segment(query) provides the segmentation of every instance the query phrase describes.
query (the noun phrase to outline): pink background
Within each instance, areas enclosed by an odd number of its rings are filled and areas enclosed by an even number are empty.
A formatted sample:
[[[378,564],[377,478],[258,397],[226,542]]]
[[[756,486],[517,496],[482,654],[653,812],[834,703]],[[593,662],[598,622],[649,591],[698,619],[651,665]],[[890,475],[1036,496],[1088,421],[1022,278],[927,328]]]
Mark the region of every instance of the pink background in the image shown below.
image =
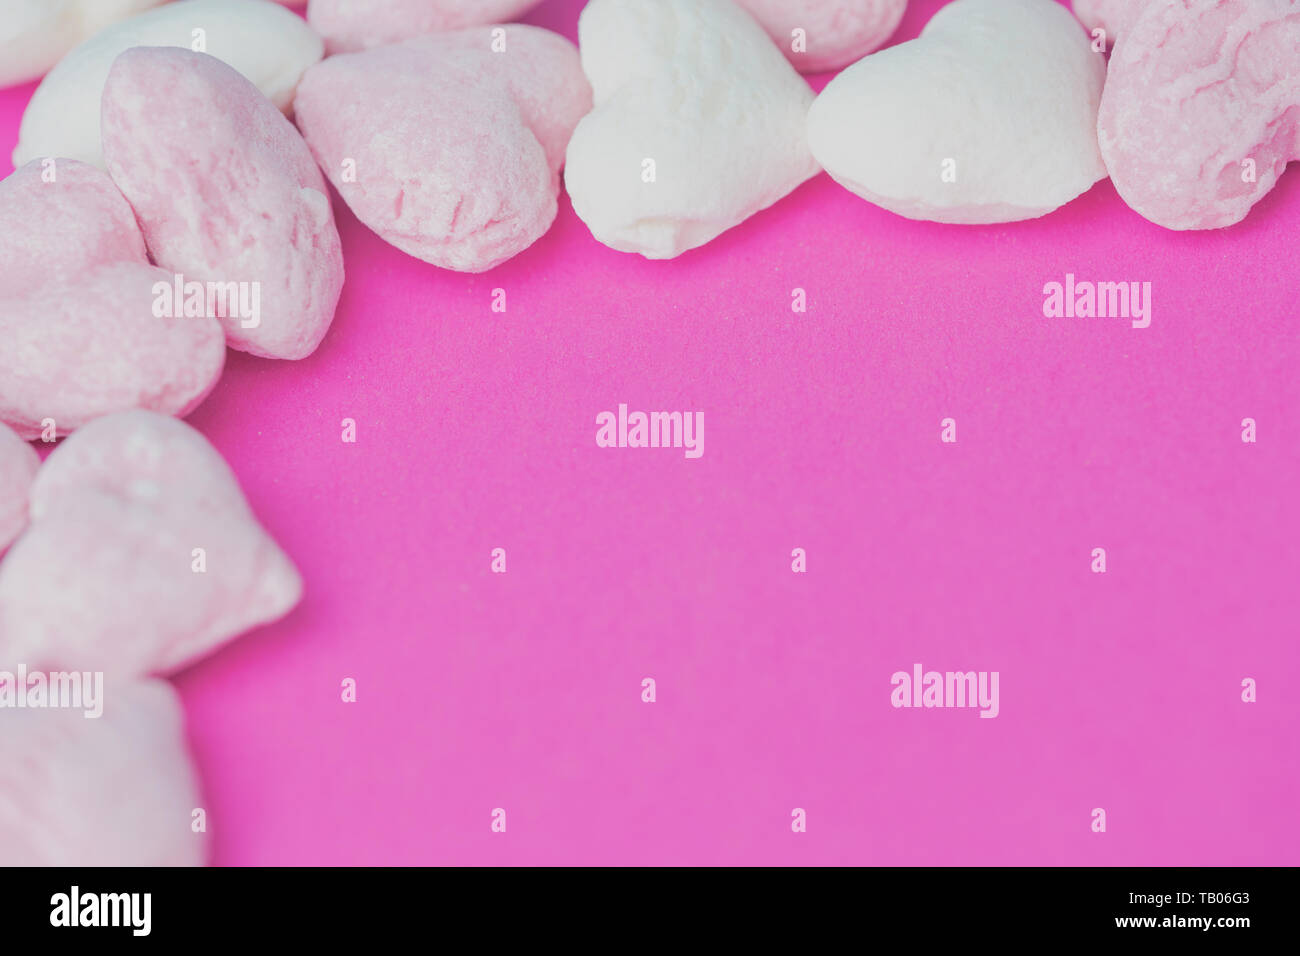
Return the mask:
[[[1128,210],[1108,182],[1038,222],[970,228],[905,221],[855,198],[823,176],[712,244],[672,262],[652,263],[598,245],[564,199],[553,232],[509,264],[478,278],[437,270],[385,246],[336,201],[350,276],[334,327],[317,355],[297,364],[232,354],[220,386],[191,419],[230,460],[261,519],[302,568],[308,597],[285,621],[246,636],[179,677],[219,864],[1296,864],[1297,503],[1300,365],[1295,332],[1300,175],[1293,170],[1242,226],[1216,233],[1167,233]],[[920,661],[928,668],[1001,671],[1001,715],[891,708],[889,676]],[[1044,319],[1042,287],[1069,271],[1083,279],[1152,281],[1155,320],[1145,331],[1117,319]],[[623,402],[635,409],[704,410],[706,452],[597,449],[594,416]],[[0,92],[0,153],[8,157],[31,85]],[[580,0],[548,0],[528,21],[574,36]],[[896,40],[914,37],[941,2],[914,0]],[[958,420],[958,444],[939,443],[940,419]],[[489,572],[492,548],[508,549],[508,574]],[[1240,702],[1242,677],[1259,681],[1259,703]],[[1259,421],[1258,445],[1239,441],[1245,416]],[[1091,808],[1107,808],[1108,833],[1090,832]],[[790,573],[793,547],[808,550],[808,574]],[[1090,573],[1090,551],[1108,550],[1108,574]],[[508,315],[489,311],[494,287],[508,290]],[[791,833],[791,808],[808,810],[808,833]],[[340,702],[342,678],[358,680],[358,703]],[[791,313],[792,288],[807,289],[809,312]],[[508,833],[489,832],[494,807],[507,809]],[[357,444],[340,442],[341,419],[358,421]],[[640,702],[645,676],[657,679],[657,703]]]

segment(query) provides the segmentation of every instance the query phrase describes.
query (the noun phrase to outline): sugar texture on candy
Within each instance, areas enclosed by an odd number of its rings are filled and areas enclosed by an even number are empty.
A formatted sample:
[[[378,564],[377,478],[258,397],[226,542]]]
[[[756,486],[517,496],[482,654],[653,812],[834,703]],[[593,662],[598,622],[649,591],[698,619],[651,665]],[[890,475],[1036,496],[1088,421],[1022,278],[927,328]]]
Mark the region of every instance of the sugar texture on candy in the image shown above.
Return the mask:
[[[244,307],[220,316],[229,346],[263,357],[300,360],[315,351],[331,324],[345,278],[342,250],[324,180],[300,134],[245,77],[215,57],[176,48],[150,47],[129,49],[115,60],[104,88],[102,130],[105,161],[112,176],[133,207],[154,261],[167,271],[207,284],[234,285]],[[249,313],[253,295],[257,301],[257,315]],[[191,125],[193,116],[204,116],[204,123]]]
[[[513,25],[434,34],[394,45],[331,57],[306,72],[297,98],[297,121],[318,162],[357,217],[387,242],[428,263],[463,272],[483,272],[522,252],[549,230],[558,210],[559,177],[571,131],[591,105],[591,94],[580,67],[577,50],[564,37],[536,27]]]
[[[1143,4],[1121,32],[1112,55],[1098,122],[1099,141],[1109,173],[1121,197],[1146,219],[1171,230],[1215,229],[1239,223],[1276,184],[1289,162],[1300,159],[1300,4],[1296,0],[1183,0],[1179,3],[1153,2]]]

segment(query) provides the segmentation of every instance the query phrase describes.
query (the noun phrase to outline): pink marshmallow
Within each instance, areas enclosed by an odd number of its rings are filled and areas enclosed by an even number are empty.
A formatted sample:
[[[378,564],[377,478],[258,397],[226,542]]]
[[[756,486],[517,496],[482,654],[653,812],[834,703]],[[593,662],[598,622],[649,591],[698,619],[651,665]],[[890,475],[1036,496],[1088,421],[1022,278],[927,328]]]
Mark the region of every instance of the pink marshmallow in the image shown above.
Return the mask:
[[[1238,222],[1271,190],[1289,162],[1300,158],[1300,4],[1297,0],[1152,0],[1123,28],[1112,57],[1098,120],[1099,143],[1111,177],[1124,201],[1150,221],[1173,230],[1222,228]]]
[[[535,27],[515,25],[502,28],[485,27],[418,38],[402,44],[328,58],[305,73],[295,103],[297,121],[319,163],[356,216],[390,244],[428,263],[463,272],[482,272],[520,253],[548,230],[558,210],[559,174],[572,129],[591,108],[591,92],[574,46],[556,34]],[[504,30],[505,51],[493,52],[494,30]]]
[[[907,0],[735,0],[756,18],[799,72],[810,73],[838,69],[860,59],[883,45],[895,31],[906,9]],[[795,49],[795,30],[800,31],[805,49],[801,52]]]
[[[29,488],[40,464],[39,457],[31,446],[22,440],[9,428],[0,423],[0,554],[26,526]]]
[[[171,275],[150,265],[131,209],[108,177],[95,168],[73,160],[32,161],[0,183],[0,395],[0,419],[27,440],[42,435],[49,421],[61,436],[100,415],[129,408],[143,408],[175,415],[185,415],[205,397],[220,375],[225,357],[224,337],[215,319],[155,317],[155,284],[171,281]]]
[[[308,21],[324,39],[328,53],[351,52],[402,41],[425,34],[452,31],[475,26],[511,21],[537,4],[540,0],[311,0],[307,10]]]
[[[188,282],[236,284],[252,308],[243,310],[212,300],[231,347],[268,358],[301,359],[314,352],[331,325],[344,280],[343,255],[325,184],[305,143],[291,123],[241,74],[213,56],[172,47],[136,47],[121,54],[113,64],[103,94],[102,139],[107,168],[134,209],[155,263]]]
[[[30,667],[89,669],[127,675],[172,673],[246,630],[281,617],[296,605],[302,593],[298,571],[256,520],[227,464],[198,432],[178,420],[138,410],[96,419],[57,448],[39,471],[30,491],[30,525],[0,564],[0,662],[24,662]]]
[[[194,809],[201,808],[197,779],[186,749],[182,712],[178,696],[165,682],[103,681],[102,715],[88,718],[89,709],[0,707],[0,862],[9,866],[99,867],[104,866],[200,866],[207,857],[207,834],[192,827]],[[17,672],[11,669],[11,692],[16,692]]]

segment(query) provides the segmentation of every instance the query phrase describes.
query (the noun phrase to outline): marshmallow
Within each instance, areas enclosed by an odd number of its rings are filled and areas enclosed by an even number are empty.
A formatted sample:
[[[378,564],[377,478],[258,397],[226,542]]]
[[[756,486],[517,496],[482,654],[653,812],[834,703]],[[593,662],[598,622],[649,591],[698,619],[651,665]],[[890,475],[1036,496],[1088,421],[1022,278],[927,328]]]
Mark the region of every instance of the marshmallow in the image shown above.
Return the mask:
[[[22,661],[33,667],[67,667],[133,675],[173,673],[247,630],[282,617],[298,603],[303,585],[296,569],[254,517],[230,468],[200,433],[178,420],[137,410],[104,417],[78,431],[50,455],[30,489],[30,525],[0,564],[0,661]]]
[[[192,830],[193,810],[201,806],[196,775],[186,748],[182,709],[175,691],[163,681],[104,681],[96,687],[92,674],[66,675],[80,694],[82,708],[53,708],[47,703],[19,708],[10,700],[0,710],[0,860],[7,866],[119,867],[152,866],[201,866],[207,857],[207,833]],[[25,693],[31,701],[31,684],[15,686],[22,672],[19,665],[6,661],[0,681],[0,695]],[[50,681],[45,701],[63,692]]]
[[[106,174],[76,161],[50,160],[25,166],[0,183],[0,395],[0,418],[27,440],[53,432],[62,436],[97,416],[124,409],[145,408],[174,415],[185,415],[207,395],[223,369],[226,343],[216,319],[156,317],[155,308],[158,283],[171,283],[173,275],[148,264],[144,242],[128,204]]]
[[[1149,220],[1171,230],[1214,229],[1238,223],[1274,186],[1290,161],[1300,159],[1300,4],[1295,0],[1157,0],[1144,5],[1138,15],[1123,28],[1113,54],[1097,127],[1101,148],[1116,189],[1129,206]]]
[[[398,42],[424,34],[457,30],[475,26],[511,21],[537,4],[540,0],[311,0],[308,9],[308,21],[324,37],[329,53],[350,52]]]
[[[780,199],[819,171],[806,143],[805,122],[813,94],[759,25],[729,0],[591,0],[579,22],[582,63],[595,91],[595,108],[576,128],[567,151],[566,183],[575,209],[599,241],[613,248],[655,259],[671,258],[702,245]]]
[[[39,457],[31,446],[23,441],[9,428],[0,423],[0,554],[26,526],[29,489],[40,463]]]
[[[127,50],[114,63],[104,89],[102,129],[105,161],[113,178],[133,207],[154,261],[164,269],[201,283],[218,283],[252,309],[234,308],[234,302],[214,299],[230,347],[264,357],[300,360],[313,352],[330,326],[343,284],[343,255],[323,177],[297,130],[239,73],[211,56],[180,49],[151,47]]]
[[[590,94],[573,45],[558,35],[536,27],[513,25],[502,28],[483,27],[416,38],[401,44],[329,58],[305,73],[296,103],[297,121],[318,162],[357,217],[386,241],[425,262],[464,272],[482,272],[516,255],[545,233],[555,218],[564,150],[575,123],[590,107]]]
[[[907,0],[735,0],[755,17],[800,72],[811,73],[838,69],[859,59],[883,45],[896,29],[905,11]]]
[[[0,24],[0,87],[38,78],[51,68],[69,51],[108,25],[159,4],[165,0],[7,0]]]
[[[813,153],[835,180],[861,197],[905,217],[951,223],[997,223],[1037,218],[1072,200],[1106,176],[1095,134],[1097,111],[1105,78],[1105,58],[1091,50],[1089,38],[1069,12],[1052,0],[956,0],[936,13],[918,38],[867,57],[832,80],[815,102],[809,115],[809,136]]]
[[[303,71],[322,57],[323,42],[299,16],[266,0],[180,0],[113,25],[78,46],[52,69],[34,93],[25,111],[13,160],[15,167],[44,156],[75,158],[101,166],[100,119],[101,94],[112,63],[123,51],[136,46],[175,46],[193,48],[202,43],[202,50],[222,60],[247,77],[284,112],[289,113],[297,83]]]

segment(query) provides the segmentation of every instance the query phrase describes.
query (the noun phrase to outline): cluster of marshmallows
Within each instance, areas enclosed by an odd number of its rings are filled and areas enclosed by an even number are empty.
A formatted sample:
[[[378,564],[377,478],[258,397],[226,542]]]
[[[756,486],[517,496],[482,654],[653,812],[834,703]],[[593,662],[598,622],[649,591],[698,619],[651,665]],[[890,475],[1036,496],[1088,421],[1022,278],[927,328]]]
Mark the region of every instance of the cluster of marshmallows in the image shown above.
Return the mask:
[[[951,224],[1006,223],[1046,215],[1109,176],[1132,209],[1167,229],[1214,229],[1241,221],[1300,153],[1300,0],[1076,0],[1078,20],[1056,0],[952,0],[915,39],[877,52],[898,26],[907,0],[590,0],[580,17],[580,46],[541,28],[510,23],[539,0],[308,0],[305,19],[268,0],[13,0],[0,27],[0,85],[44,76],[23,117],[11,176],[0,183],[0,546],[0,671],[13,665],[105,672],[115,684],[104,723],[26,711],[27,731],[0,735],[1,838],[8,862],[157,864],[202,861],[204,849],[185,824],[197,797],[174,693],[159,680],[248,629],[288,613],[302,594],[298,572],[256,521],[227,465],[199,434],[179,421],[217,384],[228,347],[275,360],[307,358],[329,331],[345,275],[326,179],[360,221],[397,249],[444,269],[481,273],[521,253],[552,227],[562,185],[594,237],[611,248],[663,260],[708,243],[825,170],[851,193],[902,216]],[[59,811],[34,827],[28,807],[52,789]],[[25,440],[71,436],[42,464]],[[817,96],[798,74],[844,68]],[[40,767],[41,795],[12,768]]]
[[[578,126],[567,150],[566,183],[575,209],[599,240],[616,249],[667,259],[705,243],[785,195],[822,168],[852,193],[904,217],[947,223],[988,224],[1038,218],[1069,202],[1109,175],[1127,204],[1152,222],[1173,230],[1220,228],[1238,222],[1270,190],[1289,161],[1300,157],[1300,2],[1292,0],[1079,0],[1087,30],[1055,0],[953,0],[934,16],[918,38],[863,57],[836,75],[816,98],[765,40],[766,29],[729,0],[590,0],[580,21],[581,60],[594,89],[595,108]],[[785,9],[826,8],[852,4],[789,4]]]
[[[33,448],[0,425],[0,550],[17,537],[0,564],[0,669],[11,683],[0,729],[0,862],[9,865],[148,866],[201,865],[207,858],[206,826],[198,827],[192,814],[201,807],[195,772],[185,747],[182,709],[170,684],[156,678],[178,671],[244,631],[285,615],[300,600],[302,582],[292,563],[257,522],[226,462],[195,429],[168,415],[136,410],[104,415],[76,431],[39,466]],[[51,706],[60,681],[76,679],[81,708]],[[92,715],[88,712],[94,675],[102,675]]]

